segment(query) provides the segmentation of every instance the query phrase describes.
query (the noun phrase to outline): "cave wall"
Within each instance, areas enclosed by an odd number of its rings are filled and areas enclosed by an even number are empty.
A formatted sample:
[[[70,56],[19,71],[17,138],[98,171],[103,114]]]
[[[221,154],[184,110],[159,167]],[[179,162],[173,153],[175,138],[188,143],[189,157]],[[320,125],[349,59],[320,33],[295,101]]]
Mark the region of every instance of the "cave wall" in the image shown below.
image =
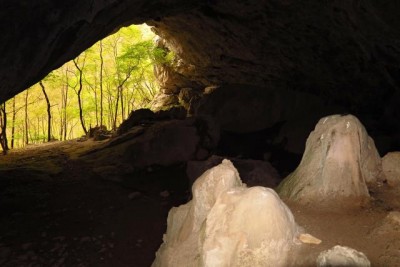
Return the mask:
[[[400,82],[400,44],[400,23],[389,16],[396,14],[389,8],[397,8],[400,12],[400,5],[380,3],[377,7],[375,1],[250,1],[216,1],[195,11],[176,16],[163,18],[161,21],[149,23],[156,26],[156,32],[170,43],[171,48],[182,58],[186,66],[179,69],[180,74],[201,85],[228,83],[252,84],[277,88],[287,88],[314,93],[332,101],[361,108],[370,107],[371,103],[378,101],[388,101],[390,95],[399,88]]]
[[[174,0],[69,0],[57,2],[47,0],[17,1],[5,0],[0,5],[1,48],[0,69],[0,101],[4,101],[36,82],[53,69],[76,56],[83,50],[123,25],[145,22],[153,26],[156,33],[164,39],[165,45],[175,52],[178,59],[173,70],[169,70],[163,86],[175,93],[184,87],[203,89],[207,86],[230,83],[255,85],[275,90],[287,89],[309,93],[322,99],[325,103],[343,106],[346,111],[356,114],[367,126],[380,123],[382,128],[400,129],[396,120],[400,118],[400,21],[397,17],[400,10],[400,3],[395,1],[351,0],[308,1],[288,0],[234,0],[228,1],[218,0],[196,1]]]

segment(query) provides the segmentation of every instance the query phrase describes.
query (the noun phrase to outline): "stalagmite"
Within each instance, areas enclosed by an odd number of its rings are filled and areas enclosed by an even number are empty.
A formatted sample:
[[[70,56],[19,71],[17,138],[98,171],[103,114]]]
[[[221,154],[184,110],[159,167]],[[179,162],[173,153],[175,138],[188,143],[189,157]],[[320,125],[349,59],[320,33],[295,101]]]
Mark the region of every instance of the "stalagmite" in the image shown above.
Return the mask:
[[[382,164],[383,170],[387,183],[391,186],[398,186],[400,183],[400,152],[391,152],[387,154],[382,158]]]
[[[380,158],[373,141],[368,135],[365,129],[356,117],[349,115],[344,116],[338,115],[334,115],[320,119],[314,130],[307,139],[306,148],[301,163],[295,171],[282,181],[278,188],[278,192],[282,198],[298,201],[304,203],[311,203],[318,204],[322,203],[337,204],[359,204],[369,198],[367,183],[371,183],[382,177],[382,167]]]
[[[248,188],[242,183],[236,169],[230,161],[224,160],[221,164],[207,171],[197,179],[193,186],[193,200],[177,208],[172,208],[169,214],[167,231],[163,238],[164,242],[156,254],[152,267],[167,266],[173,267],[188,266],[226,267],[237,266],[288,266],[292,264],[296,249],[301,242],[300,238],[301,228],[297,225],[291,212],[272,189],[257,186]]]

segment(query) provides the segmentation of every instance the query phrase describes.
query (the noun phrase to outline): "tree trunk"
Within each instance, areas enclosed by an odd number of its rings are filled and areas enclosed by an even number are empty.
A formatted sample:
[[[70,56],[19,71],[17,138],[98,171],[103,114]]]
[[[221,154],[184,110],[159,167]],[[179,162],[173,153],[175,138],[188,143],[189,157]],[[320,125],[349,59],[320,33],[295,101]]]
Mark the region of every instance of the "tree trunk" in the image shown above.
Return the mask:
[[[1,115],[0,113],[1,119],[0,123],[1,129],[0,140],[4,156],[6,154],[7,154],[8,149],[9,151],[7,136],[6,132],[7,128],[7,119],[6,108],[6,104],[4,103],[2,103],[0,107],[1,109]]]
[[[113,130],[116,130],[117,126],[116,128],[117,116],[118,112],[119,100],[121,101],[121,114],[122,120],[124,120],[123,107],[123,87],[130,77],[132,71],[129,71],[126,75],[126,77],[120,83],[117,88],[117,99],[115,109],[115,117],[113,126]]]
[[[83,72],[82,68],[79,67],[76,60],[74,58],[73,62],[75,66],[79,73],[79,88],[77,92],[78,101],[79,111],[79,115],[82,128],[85,134],[86,136],[87,134],[87,130],[84,122],[83,115],[83,110],[82,106],[81,93],[83,88],[82,79]]]
[[[61,88],[62,92],[61,107],[61,119],[60,136],[60,140],[64,140],[65,142],[67,135],[67,110],[68,92],[69,80],[68,73],[69,71],[68,66],[65,71],[65,88],[63,85]]]
[[[11,137],[11,149],[15,148],[14,147],[15,137],[15,126],[16,114],[16,110],[15,95],[13,98],[12,107],[13,111],[12,109],[12,120]]]
[[[47,141],[50,142],[51,140],[51,107],[49,99],[47,94],[45,90],[45,88],[41,80],[39,83],[46,100],[47,108],[48,125],[47,130]]]
[[[29,131],[28,114],[28,101],[29,91],[27,88],[25,95],[25,132],[25,145],[28,145],[29,143]]]
[[[114,117],[113,124],[112,128],[114,132],[115,131],[117,127],[116,124],[117,124],[118,110],[119,103],[120,93],[120,88],[118,85],[117,92],[117,97],[115,107],[115,112]]]
[[[103,48],[102,41],[99,42],[100,48],[100,85],[100,126],[104,125],[103,124],[103,69],[104,65],[103,52]]]

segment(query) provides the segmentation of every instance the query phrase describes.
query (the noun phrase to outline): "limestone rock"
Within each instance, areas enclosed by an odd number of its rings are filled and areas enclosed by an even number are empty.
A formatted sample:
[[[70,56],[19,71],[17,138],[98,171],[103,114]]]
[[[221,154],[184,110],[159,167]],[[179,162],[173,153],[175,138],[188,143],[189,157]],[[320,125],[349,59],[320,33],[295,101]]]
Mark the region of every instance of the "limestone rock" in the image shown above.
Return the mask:
[[[180,58],[179,54],[175,54],[173,62],[167,63],[159,63],[154,66],[154,72],[157,79],[159,85],[163,94],[171,94],[175,95],[179,94],[181,88],[196,86],[195,82],[191,81],[186,77],[182,74],[193,71],[194,66],[188,64],[181,58]],[[158,37],[156,40],[157,47],[162,49],[168,52],[176,49],[177,44],[170,43],[166,40],[162,38]]]
[[[230,158],[231,161],[238,170],[242,181],[249,187],[254,186],[261,186],[273,188],[279,184],[280,178],[279,174],[275,169],[269,162],[258,160],[244,159]],[[223,161],[223,157],[213,155],[204,161],[188,161],[187,166],[186,172],[190,181],[193,183],[199,177],[207,170],[219,164]]]
[[[163,243],[157,252],[153,267],[166,266],[249,266],[289,266],[291,256],[290,252],[295,251],[295,245],[300,229],[297,225],[291,212],[272,189],[257,187],[247,188],[242,185],[238,172],[230,161],[224,160],[221,164],[205,172],[192,186],[193,198],[190,202],[177,208],[173,208],[169,213],[167,231],[163,238]]]
[[[345,266],[352,267],[369,267],[371,266],[370,262],[366,256],[361,252],[355,250],[351,248],[337,245],[331,249],[320,253],[317,259],[317,267],[341,267]]]
[[[123,134],[127,132],[133,127],[144,123],[148,123],[154,120],[155,116],[154,112],[148,109],[137,109],[139,110],[132,111],[129,116],[126,120],[122,122],[117,131],[119,135]]]
[[[136,126],[142,125],[146,125],[148,126],[162,120],[175,119],[182,120],[186,118],[186,110],[182,107],[171,107],[173,108],[157,111],[159,112],[154,112],[149,109],[140,109],[132,111],[129,116],[119,127],[117,133],[119,135],[124,134],[132,128]]]
[[[319,239],[309,234],[300,234],[299,237],[298,237],[301,242],[307,244],[312,244],[319,245],[322,241]]]
[[[400,152],[391,152],[387,154],[382,158],[382,168],[388,184],[392,186],[396,186],[400,184]]]
[[[163,109],[168,109],[175,106],[179,105],[179,103],[178,96],[175,94],[166,94],[161,92],[159,93],[158,93],[152,101],[151,104],[151,110],[155,111],[159,111]]]
[[[399,233],[400,229],[400,212],[398,211],[392,211],[384,218],[382,222],[380,222],[378,226],[373,229],[370,234],[371,236],[378,235],[384,235],[388,234],[390,235],[394,233]]]
[[[271,126],[280,119],[280,110],[278,98],[277,94],[264,88],[260,88],[247,85],[224,85],[205,95],[200,102],[196,112],[197,115],[208,115],[213,117],[220,122],[222,130],[243,133],[257,131]]]
[[[213,116],[221,125],[221,129],[233,133],[242,133],[240,134],[255,132],[274,127],[280,124],[280,129],[276,133],[275,139],[280,140],[287,139],[286,149],[292,152],[301,154],[304,150],[304,144],[308,135],[320,117],[334,113],[341,112],[341,108],[331,105],[327,105],[319,98],[310,94],[293,91],[288,89],[272,90],[266,88],[243,84],[226,84],[210,91],[200,100],[195,114]]]
[[[202,96],[201,92],[191,88],[182,88],[179,93],[178,98],[179,98],[179,102],[188,112],[188,114],[193,114],[197,105],[200,100]]]
[[[107,130],[106,126],[102,125],[103,126],[97,126],[93,128],[90,128],[87,134],[87,138],[93,138],[93,140],[97,141],[101,141],[107,139],[108,139],[112,136],[112,132],[108,130]]]
[[[381,160],[372,140],[368,135],[365,129],[356,117],[349,115],[344,116],[338,115],[335,115],[323,118],[319,121],[314,130],[307,139],[306,148],[300,164],[296,170],[286,178],[282,182],[278,187],[278,191],[281,197],[305,203],[313,202],[318,203],[340,204],[344,202],[351,204],[359,204],[369,198],[367,183],[373,182],[381,178],[382,174]]]
[[[132,165],[139,168],[143,168],[155,164],[165,166],[169,166],[173,164],[187,161],[193,159],[203,159],[208,156],[210,151],[218,144],[219,134],[218,128],[213,124],[212,120],[201,118],[190,118],[185,120],[178,120],[162,121],[153,125],[142,134],[134,139],[130,144],[126,145],[123,156],[126,161],[130,161]]]

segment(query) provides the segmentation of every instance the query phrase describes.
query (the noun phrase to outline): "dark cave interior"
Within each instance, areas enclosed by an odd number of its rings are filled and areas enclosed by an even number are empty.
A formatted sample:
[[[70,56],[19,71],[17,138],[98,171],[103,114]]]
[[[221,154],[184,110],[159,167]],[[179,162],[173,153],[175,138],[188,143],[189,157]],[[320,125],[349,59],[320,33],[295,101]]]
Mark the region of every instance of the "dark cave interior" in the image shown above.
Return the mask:
[[[373,140],[381,157],[392,151],[400,151],[400,21],[397,17],[400,10],[400,2],[364,0],[338,1],[250,0],[244,1],[122,0],[17,1],[5,0],[0,3],[0,20],[2,56],[0,60],[0,102],[6,101],[107,35],[126,25],[147,23],[162,40],[162,45],[175,53],[178,62],[174,67],[158,66],[154,69],[159,78],[161,93],[174,98],[183,106],[166,111],[135,111],[120,129],[126,129],[112,140],[71,149],[68,145],[35,151],[27,150],[25,154],[2,157],[3,166],[0,170],[0,186],[1,198],[0,265],[9,266],[55,266],[148,266],[154,259],[154,254],[160,244],[168,210],[191,199],[190,186],[201,173],[221,162],[222,157],[231,158],[241,173],[259,168],[271,177],[265,186],[274,187],[297,167],[304,151],[307,138],[321,118],[334,114],[352,114],[359,119]],[[62,170],[52,172],[53,165]]]

